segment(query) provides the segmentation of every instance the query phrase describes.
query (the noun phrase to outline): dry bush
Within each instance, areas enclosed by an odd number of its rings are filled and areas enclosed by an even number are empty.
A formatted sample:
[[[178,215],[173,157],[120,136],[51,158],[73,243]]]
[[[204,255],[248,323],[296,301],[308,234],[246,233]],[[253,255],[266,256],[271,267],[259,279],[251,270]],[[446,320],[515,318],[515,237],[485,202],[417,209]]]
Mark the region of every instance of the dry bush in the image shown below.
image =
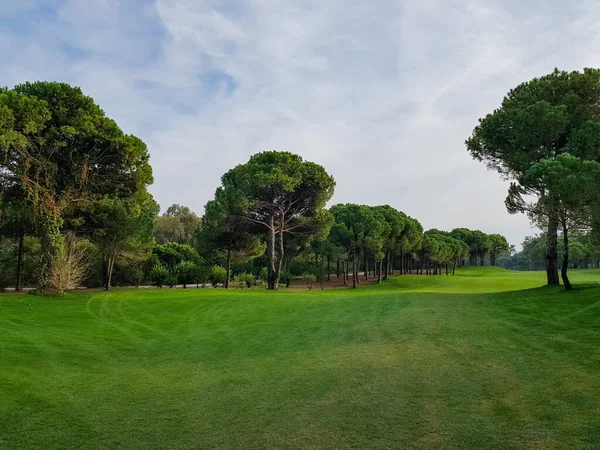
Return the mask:
[[[53,259],[50,268],[50,274],[49,285],[54,292],[60,293],[77,288],[86,276],[91,264],[89,256],[89,241],[79,240],[73,237],[68,237],[65,251]]]

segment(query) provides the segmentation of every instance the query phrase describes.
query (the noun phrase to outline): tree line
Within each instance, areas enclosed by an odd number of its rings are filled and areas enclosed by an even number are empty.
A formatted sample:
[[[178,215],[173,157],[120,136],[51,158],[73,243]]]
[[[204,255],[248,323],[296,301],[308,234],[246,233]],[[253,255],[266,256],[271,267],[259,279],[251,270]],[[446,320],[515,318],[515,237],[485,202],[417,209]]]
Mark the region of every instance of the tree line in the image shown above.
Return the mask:
[[[201,218],[183,205],[171,205],[163,215],[147,189],[153,180],[147,147],[139,138],[124,133],[82,90],[60,83],[37,82],[0,90],[0,146],[3,156],[0,171],[0,288],[37,286],[42,293],[58,293],[81,286],[139,285],[150,281],[158,286],[201,284],[251,286],[261,279],[269,289],[277,289],[282,282],[288,286],[293,275],[323,283],[334,275],[355,287],[365,278],[386,279],[391,273],[449,274],[458,265],[483,263],[486,257],[495,265],[497,255],[509,249],[505,238],[460,228],[451,232],[424,230],[418,221],[389,206],[341,205],[325,208],[335,189],[335,180],[322,167],[289,152],[268,151],[255,155],[226,173]]]
[[[507,269],[528,271],[535,270],[544,270],[546,265],[547,243],[547,237],[543,232],[539,235],[526,237],[522,244],[522,250],[518,252],[513,251],[511,254],[502,256],[498,261],[498,265]],[[582,268],[600,268],[600,243],[594,234],[587,232],[576,232],[571,234],[569,241],[569,268],[579,269]],[[563,259],[563,249],[559,246],[558,251],[559,269]]]

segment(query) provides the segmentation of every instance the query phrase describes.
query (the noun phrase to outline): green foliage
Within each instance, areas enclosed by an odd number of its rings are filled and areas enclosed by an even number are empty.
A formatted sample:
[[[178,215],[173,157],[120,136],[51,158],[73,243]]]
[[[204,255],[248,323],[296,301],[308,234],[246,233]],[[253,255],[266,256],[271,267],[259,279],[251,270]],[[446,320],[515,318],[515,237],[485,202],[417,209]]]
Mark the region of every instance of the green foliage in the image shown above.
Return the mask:
[[[223,192],[243,200],[238,202],[244,206],[239,218],[256,225],[255,235],[267,235],[269,264],[271,268],[271,278],[268,283],[270,289],[277,289],[284,260],[286,236],[290,234],[302,234],[306,236],[327,235],[322,229],[331,224],[328,213],[322,211],[333,194],[335,183],[332,177],[319,165],[305,161],[300,156],[287,152],[270,151],[256,154],[245,164],[239,165],[222,176]]]
[[[158,244],[165,244],[169,242],[175,242],[181,244],[193,245],[195,242],[195,237],[201,228],[202,220],[186,206],[175,204],[170,206],[162,216],[156,218],[154,226],[154,236]]]
[[[167,277],[164,284],[170,288],[172,288],[176,286],[178,282],[178,278],[177,278],[176,274],[169,272],[169,276]]]
[[[548,284],[558,284],[557,265],[557,235],[559,227],[568,230],[570,221],[578,225],[591,219],[591,211],[585,211],[597,202],[597,174],[592,176],[596,180],[591,182],[586,173],[598,172],[597,164],[600,159],[597,145],[600,140],[600,70],[586,69],[582,72],[561,72],[557,70],[550,74],[519,85],[505,97],[501,107],[481,120],[466,144],[473,157],[486,163],[488,167],[498,171],[505,176],[516,180],[510,186],[506,204],[508,211],[512,213],[527,213],[534,224],[547,227],[547,274]],[[568,257],[568,240],[564,239],[565,257]],[[569,288],[566,272],[562,272],[565,285]],[[583,183],[584,187],[579,196],[575,194]]]
[[[161,264],[173,268],[183,261],[192,262],[196,264],[200,263],[200,257],[196,249],[189,245],[185,244],[179,244],[175,242],[169,242],[162,245],[156,245],[153,250],[153,252],[158,258]]]
[[[116,267],[115,272],[113,276],[113,285],[117,286],[138,287],[144,282],[145,276],[143,269],[137,264],[124,264]]]
[[[268,268],[266,267],[264,267],[260,269],[259,279],[262,281],[266,283],[268,280]]]
[[[164,286],[170,281],[171,275],[168,269],[160,264],[153,267],[149,275],[150,281],[156,286],[160,288]]]
[[[4,152],[2,163],[3,178],[11,188],[19,185],[37,212],[34,221],[41,240],[41,254],[42,266],[40,283],[43,291],[60,292],[61,288],[51,283],[58,278],[51,273],[52,268],[59,266],[58,261],[65,261],[65,242],[61,232],[66,214],[82,204],[106,196],[129,198],[152,182],[152,176],[147,149],[143,142],[134,136],[125,135],[113,120],[108,119],[91,98],[84,96],[80,89],[61,83],[38,82],[19,85],[12,90],[0,90],[0,146]]]
[[[252,233],[252,229],[247,220],[242,219],[249,213],[248,207],[249,203],[241,191],[230,187],[220,187],[216,190],[214,200],[208,202],[205,207],[205,213],[202,219],[203,225],[202,231],[197,234],[197,244],[201,252],[212,260],[224,259],[227,267],[233,262],[240,262],[249,261],[264,254],[266,247],[259,236]]]
[[[252,274],[242,273],[234,276],[232,281],[233,287],[238,289],[251,288],[254,286],[255,280],[254,276]]]
[[[287,288],[289,288],[292,280],[292,276],[290,272],[287,270],[282,270],[280,278],[280,282]]]
[[[197,265],[193,262],[189,261],[181,261],[175,268],[175,272],[177,276],[178,283],[183,285],[184,288],[186,288],[188,284],[199,283],[199,269]]]
[[[302,280],[304,284],[305,284],[309,291],[312,291],[314,285],[317,281],[317,277],[313,274],[309,273],[306,273],[302,275]]]
[[[214,288],[220,285],[224,285],[226,281],[227,277],[227,270],[221,266],[216,265],[211,268],[209,279]]]

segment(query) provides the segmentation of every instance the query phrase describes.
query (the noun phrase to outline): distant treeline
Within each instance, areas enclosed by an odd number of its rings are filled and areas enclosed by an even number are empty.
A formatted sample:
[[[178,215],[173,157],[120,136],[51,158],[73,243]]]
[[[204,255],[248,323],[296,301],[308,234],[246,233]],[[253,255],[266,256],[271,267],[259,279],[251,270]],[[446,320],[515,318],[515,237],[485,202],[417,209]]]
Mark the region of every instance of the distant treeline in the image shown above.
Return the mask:
[[[0,89],[0,148],[3,156],[0,168],[0,288],[34,286],[44,293],[60,293],[79,286],[135,286],[147,283],[163,286],[199,284],[253,286],[259,280],[272,290],[296,276],[322,283],[334,274],[355,287],[364,278],[376,277],[379,282],[393,273],[447,274],[459,265],[489,262],[495,264],[498,256],[509,250],[505,237],[461,228],[448,232],[430,230],[425,232],[418,221],[389,206],[340,205],[324,208],[334,193],[335,181],[324,168],[289,152],[269,151],[257,154],[226,173],[201,218],[184,206],[173,205],[159,218],[159,207],[146,188],[154,181],[147,147],[138,137],[127,135],[81,90],[62,83],[23,83],[13,89]]]

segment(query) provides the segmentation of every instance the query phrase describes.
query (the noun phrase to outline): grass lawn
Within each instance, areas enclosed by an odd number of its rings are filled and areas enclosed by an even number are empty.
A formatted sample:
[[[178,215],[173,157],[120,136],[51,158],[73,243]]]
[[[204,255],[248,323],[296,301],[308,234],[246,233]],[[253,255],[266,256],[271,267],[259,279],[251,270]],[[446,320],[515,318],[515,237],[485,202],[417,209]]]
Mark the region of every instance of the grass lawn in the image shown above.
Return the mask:
[[[212,289],[154,290],[76,293],[64,298],[42,298],[30,295],[0,295],[0,449],[63,449],[298,448],[547,449],[600,448],[600,286],[600,271],[573,271],[572,278],[580,289],[569,293],[557,288],[542,288],[544,273],[509,272],[491,268],[460,270],[456,276],[397,276],[380,285],[360,289],[301,292],[228,291]]]

